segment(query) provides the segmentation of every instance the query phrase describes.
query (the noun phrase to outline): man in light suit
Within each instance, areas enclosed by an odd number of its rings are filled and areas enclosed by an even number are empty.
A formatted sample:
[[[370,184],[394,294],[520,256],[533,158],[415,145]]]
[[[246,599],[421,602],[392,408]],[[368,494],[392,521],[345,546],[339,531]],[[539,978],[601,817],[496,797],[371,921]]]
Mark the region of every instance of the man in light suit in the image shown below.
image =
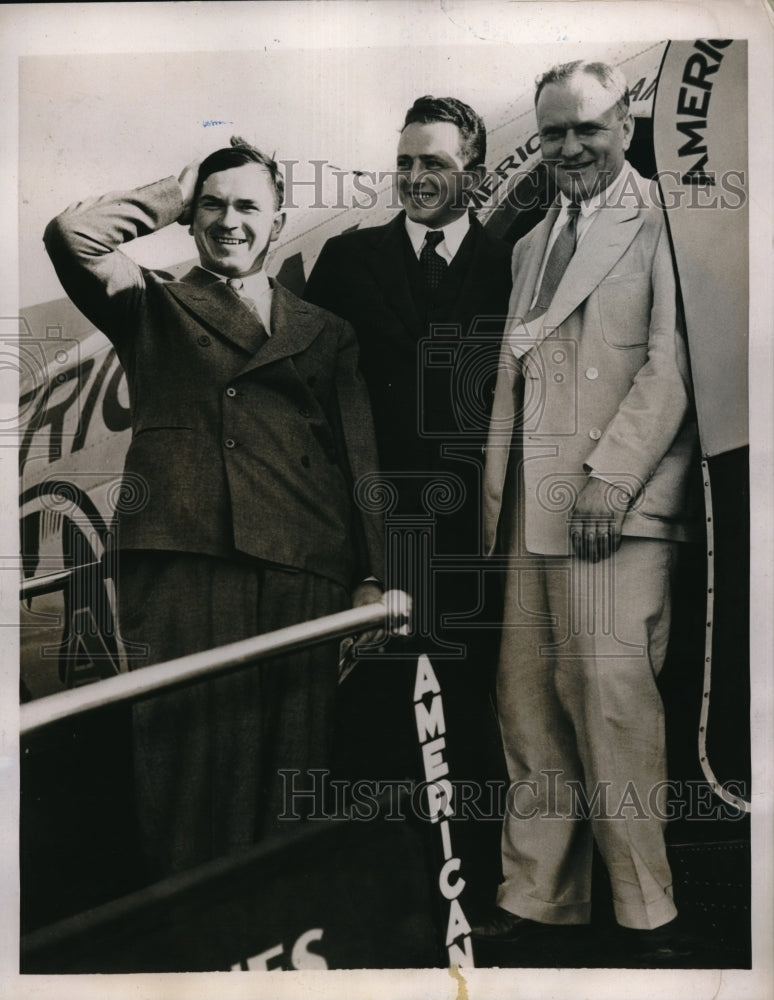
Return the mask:
[[[159,182],[75,204],[48,225],[44,241],[64,288],[78,307],[111,339],[127,374],[133,429],[116,521],[119,621],[131,668],[206,649],[378,599],[380,588],[366,579],[383,576],[381,527],[373,516],[362,516],[353,499],[353,483],[377,463],[367,391],[359,373],[356,338],[346,322],[302,301],[265,276],[262,263],[284,225],[282,178],[274,161],[236,137],[229,146]],[[157,874],[180,870],[235,849],[283,826],[277,819],[283,808],[280,768],[307,770],[327,766],[337,677],[337,652],[325,645],[153,698],[134,707],[136,786],[144,846]],[[176,222],[190,226],[201,262],[179,280],[139,266],[120,250],[122,244]]]
[[[485,483],[487,545],[509,554],[504,622],[498,677],[498,707],[511,784],[502,841],[503,878],[493,916],[473,931],[482,939],[520,939],[548,925],[580,925],[590,921],[592,844],[595,840],[610,875],[616,920],[635,949],[666,960],[678,949],[671,875],[664,844],[665,745],[663,708],[655,682],[664,660],[670,625],[670,581],[680,544],[697,536],[691,486],[698,464],[696,425],[692,415],[687,356],[665,223],[648,184],[624,159],[634,131],[626,80],[606,64],[576,62],[553,68],[537,82],[536,113],[543,157],[561,193],[545,219],[514,247],[510,327],[504,338],[488,444]]]
[[[498,778],[503,765],[488,697],[496,653],[497,628],[476,627],[476,622],[499,621],[500,610],[490,575],[485,585],[478,574],[483,542],[481,499],[483,456],[503,325],[510,291],[510,246],[488,234],[470,208],[470,196],[485,177],[486,131],[482,118],[457,98],[423,96],[407,111],[397,144],[395,189],[403,209],[390,223],[339,235],[326,243],[310,275],[305,298],[351,321],[358,338],[362,368],[371,398],[382,475],[394,487],[395,507],[388,514],[406,535],[417,530],[416,563],[388,565],[390,582],[412,592],[416,623],[426,632],[388,647],[397,656],[428,652],[439,675],[450,723],[447,737],[453,776],[478,780]],[[414,727],[411,666],[376,660],[355,671],[342,686],[343,714],[349,722],[349,745],[360,776],[403,777],[414,767],[410,733]],[[433,550],[420,534],[432,522]],[[377,701],[383,709],[378,720],[369,708]],[[440,503],[433,507],[434,483]],[[487,852],[473,849],[476,860]]]

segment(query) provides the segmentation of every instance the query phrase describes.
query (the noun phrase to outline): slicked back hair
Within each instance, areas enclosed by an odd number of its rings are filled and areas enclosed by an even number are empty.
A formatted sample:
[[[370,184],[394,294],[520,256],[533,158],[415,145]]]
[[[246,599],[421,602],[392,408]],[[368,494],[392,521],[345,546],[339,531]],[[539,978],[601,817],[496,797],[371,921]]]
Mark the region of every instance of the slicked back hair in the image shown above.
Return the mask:
[[[464,102],[452,97],[437,98],[430,95],[426,95],[417,99],[406,114],[402,130],[412,123],[428,124],[435,122],[448,122],[456,126],[460,133],[460,146],[466,170],[486,163],[486,129],[482,118]]]
[[[275,209],[280,210],[284,197],[284,179],[275,160],[247,142],[239,136],[231,136],[230,146],[219,149],[208,155],[200,164],[193,196],[193,206],[197,203],[204,181],[212,174],[248,164],[255,163],[267,171],[275,193]]]
[[[603,62],[595,61],[576,60],[571,62],[556,65],[536,79],[535,106],[544,87],[549,84],[563,84],[582,73],[592,76],[614,97],[616,109],[621,118],[627,117],[630,107],[630,95],[627,81],[621,70]]]

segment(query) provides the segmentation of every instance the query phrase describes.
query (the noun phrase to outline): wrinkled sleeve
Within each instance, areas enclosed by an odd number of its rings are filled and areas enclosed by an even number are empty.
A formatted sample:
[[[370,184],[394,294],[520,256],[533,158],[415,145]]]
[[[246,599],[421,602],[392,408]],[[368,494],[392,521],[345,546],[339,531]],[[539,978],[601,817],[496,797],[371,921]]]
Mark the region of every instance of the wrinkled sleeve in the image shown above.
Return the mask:
[[[177,179],[171,177],[131,191],[115,192],[73,204],[49,223],[44,234],[44,244],[65,292],[79,309],[116,344],[133,329],[145,293],[145,276],[142,268],[119,250],[122,244],[165,227],[178,219],[183,208],[181,191]]]

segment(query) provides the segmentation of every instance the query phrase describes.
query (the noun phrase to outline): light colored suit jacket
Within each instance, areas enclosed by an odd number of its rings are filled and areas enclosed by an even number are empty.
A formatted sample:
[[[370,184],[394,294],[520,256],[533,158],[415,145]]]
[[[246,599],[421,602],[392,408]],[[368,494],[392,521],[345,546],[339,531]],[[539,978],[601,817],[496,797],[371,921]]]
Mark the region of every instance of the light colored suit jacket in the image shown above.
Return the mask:
[[[270,339],[258,349],[259,321],[223,282],[197,266],[181,279],[140,267],[119,249],[121,244],[175,222],[183,209],[178,181],[169,178],[133,191],[119,192],[73,205],[48,225],[44,242],[66,292],[86,316],[110,338],[127,373],[134,435],[125,462],[126,494],[117,511],[117,545],[124,548],[177,550],[228,557],[240,553],[331,578],[348,587],[370,573],[382,578],[382,532],[377,518],[359,513],[353,499],[353,483],[378,467],[367,389],[358,369],[357,343],[351,326],[274,284]]]
[[[488,552],[493,550],[502,504],[506,469],[514,433],[523,452],[523,503],[528,551],[561,556],[569,553],[568,515],[590,472],[623,489],[629,506],[623,525],[623,534],[685,541],[696,535],[692,483],[698,469],[697,432],[692,411],[688,359],[663,211],[654,206],[649,183],[627,164],[628,176],[617,205],[602,207],[579,245],[545,315],[540,334],[519,359],[510,344],[524,331],[519,320],[529,312],[546,246],[560,207],[556,203],[542,222],[515,245],[512,264],[514,284],[509,309],[510,322],[503,341],[488,444],[485,480],[485,531]]]

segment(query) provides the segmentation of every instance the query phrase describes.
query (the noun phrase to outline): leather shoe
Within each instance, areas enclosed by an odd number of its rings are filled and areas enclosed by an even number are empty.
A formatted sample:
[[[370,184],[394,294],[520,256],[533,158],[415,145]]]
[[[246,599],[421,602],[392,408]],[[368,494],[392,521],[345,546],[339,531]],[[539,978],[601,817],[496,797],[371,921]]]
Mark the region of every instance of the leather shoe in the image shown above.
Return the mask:
[[[683,962],[692,957],[701,955],[706,948],[692,930],[685,927],[680,919],[676,918],[668,923],[653,929],[621,929],[628,952],[641,961],[656,963]]]
[[[491,916],[486,920],[471,927],[471,934],[475,938],[493,941],[513,941],[518,939],[526,932],[541,925],[534,921],[514,914],[500,907],[495,907]]]

